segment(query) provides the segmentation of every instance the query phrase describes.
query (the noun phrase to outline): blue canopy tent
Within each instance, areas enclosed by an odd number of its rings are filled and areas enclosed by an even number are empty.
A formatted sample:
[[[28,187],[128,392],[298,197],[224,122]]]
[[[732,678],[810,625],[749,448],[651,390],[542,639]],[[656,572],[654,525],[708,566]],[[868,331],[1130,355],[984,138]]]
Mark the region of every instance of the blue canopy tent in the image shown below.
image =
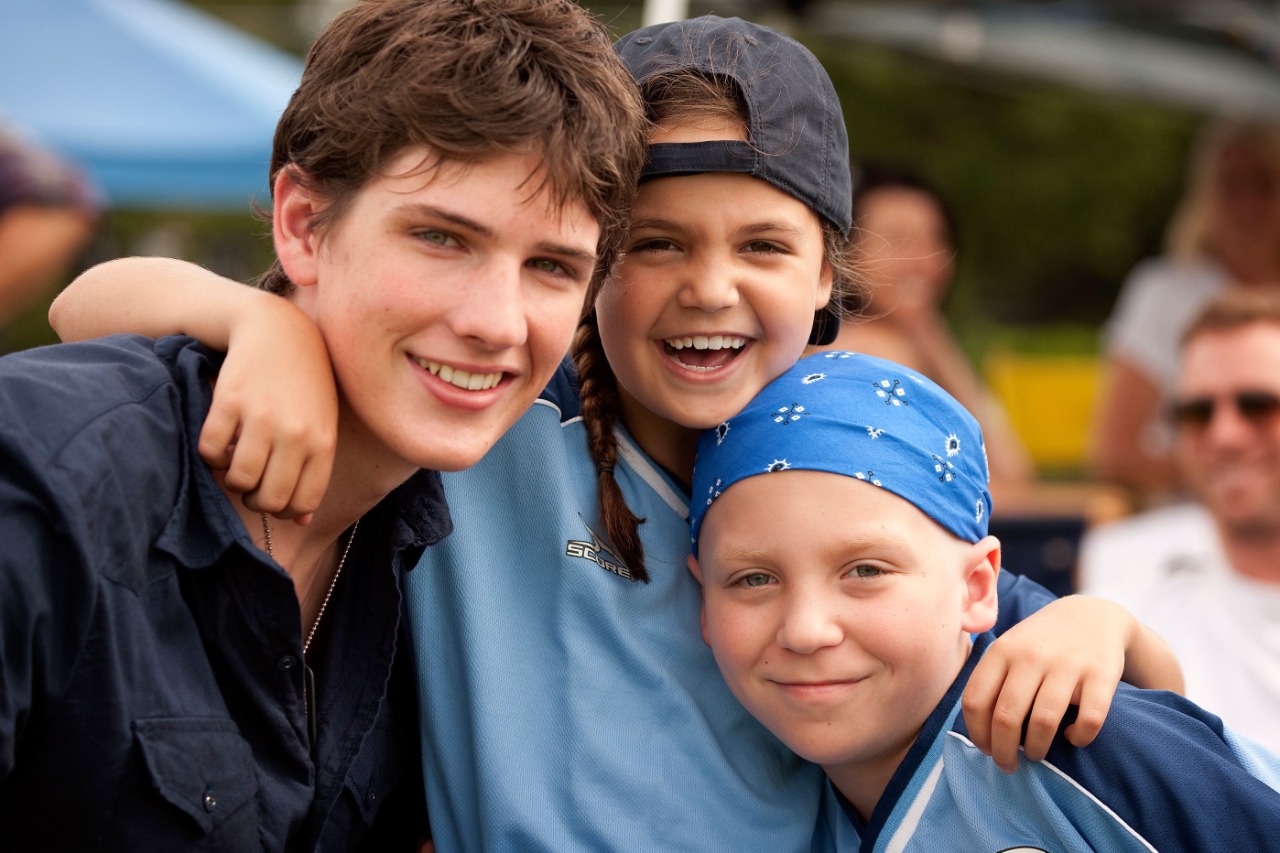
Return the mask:
[[[0,121],[12,124],[41,144],[80,164],[104,191],[112,207],[247,210],[250,198],[264,199],[273,128],[301,76],[302,61],[175,0],[0,0]]]

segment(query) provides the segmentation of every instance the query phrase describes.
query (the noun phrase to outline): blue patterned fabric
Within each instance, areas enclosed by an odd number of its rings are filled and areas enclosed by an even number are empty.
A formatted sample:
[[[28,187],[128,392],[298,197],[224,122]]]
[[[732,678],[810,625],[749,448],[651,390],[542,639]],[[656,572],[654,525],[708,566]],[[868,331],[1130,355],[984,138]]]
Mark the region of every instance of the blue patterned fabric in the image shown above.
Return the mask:
[[[702,520],[713,501],[733,484],[748,477],[792,469],[823,471],[855,477],[901,496],[960,539],[975,542],[986,536],[991,507],[986,454],[979,424],[959,403],[932,381],[895,362],[851,352],[831,351],[807,357],[767,386],[741,413],[705,434],[699,442],[691,502],[691,528],[695,555]]]

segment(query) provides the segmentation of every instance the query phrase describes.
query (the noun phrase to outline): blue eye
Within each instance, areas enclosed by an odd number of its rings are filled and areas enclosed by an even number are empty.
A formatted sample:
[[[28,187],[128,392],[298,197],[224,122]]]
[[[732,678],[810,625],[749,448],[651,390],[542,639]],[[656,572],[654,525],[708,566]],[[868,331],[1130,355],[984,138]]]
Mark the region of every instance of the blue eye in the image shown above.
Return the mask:
[[[881,569],[870,565],[861,564],[855,566],[851,569],[849,574],[859,578],[871,578],[878,577],[884,574]]]
[[[762,572],[752,572],[740,578],[738,582],[740,585],[753,588],[765,586],[774,582],[774,578],[769,574]]]

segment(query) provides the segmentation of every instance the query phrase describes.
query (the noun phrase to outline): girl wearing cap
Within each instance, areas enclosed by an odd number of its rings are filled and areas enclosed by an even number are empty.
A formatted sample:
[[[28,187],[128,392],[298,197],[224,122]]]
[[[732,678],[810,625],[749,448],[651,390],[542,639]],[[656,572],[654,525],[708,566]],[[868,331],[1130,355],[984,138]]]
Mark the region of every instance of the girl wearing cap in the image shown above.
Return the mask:
[[[739,409],[799,358],[832,293],[850,280],[843,257],[850,227],[847,136],[834,90],[814,56],[785,35],[740,20],[711,17],[647,28],[623,38],[617,50],[639,82],[655,129],[624,259],[585,316],[568,363],[536,404],[477,467],[444,477],[456,532],[439,548],[431,548],[406,582],[417,659],[424,743],[424,775],[438,849],[788,850],[828,849],[832,840],[819,819],[821,769],[797,758],[745,712],[725,685],[697,631],[699,586],[684,568],[689,549],[687,485],[691,479],[695,439]],[[1126,612],[1091,599],[1059,602],[997,644],[972,692],[975,738],[1010,763],[1015,755],[1023,719],[1034,708],[1028,750],[1043,750],[1069,702],[1079,700],[1078,742],[1088,742],[1102,720],[1128,651],[1176,682],[1176,663]],[[218,394],[261,404],[229,400],[223,422],[239,437],[231,466],[263,510],[307,509],[316,475],[295,490],[301,453],[294,437],[315,410],[315,391],[290,392],[290,375],[260,384],[282,351],[279,329],[257,335],[254,312],[178,318],[153,316],[140,324],[154,333],[177,325],[226,342],[232,323],[238,345],[224,368]],[[177,278],[187,282],[194,301],[209,274],[152,269],[150,291],[131,270],[98,270],[103,297],[78,286],[78,317],[60,317],[60,332],[101,333],[110,317],[139,325],[128,305],[155,293],[161,278],[170,305]],[[1052,598],[1028,582],[1011,582],[1008,622]],[[440,379],[468,385],[473,376],[441,368]],[[466,233],[430,235],[466,250]],[[226,390],[230,368],[240,371],[237,388]]]

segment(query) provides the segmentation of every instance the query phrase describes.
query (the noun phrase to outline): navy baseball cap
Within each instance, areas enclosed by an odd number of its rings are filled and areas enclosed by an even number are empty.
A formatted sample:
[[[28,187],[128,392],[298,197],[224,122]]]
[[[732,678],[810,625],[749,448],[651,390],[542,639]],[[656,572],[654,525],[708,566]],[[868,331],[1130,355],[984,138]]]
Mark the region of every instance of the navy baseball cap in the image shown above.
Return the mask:
[[[620,57],[639,85],[656,75],[686,68],[735,83],[746,108],[747,140],[651,144],[640,182],[660,177],[716,172],[736,172],[760,178],[810,207],[847,237],[852,223],[851,199],[852,189],[848,137],[838,97],[826,71],[810,51],[794,39],[769,28],[740,19],[708,16],[650,26],[625,35],[615,46]],[[839,318],[827,308],[817,313],[810,343],[825,344],[834,340]]]

